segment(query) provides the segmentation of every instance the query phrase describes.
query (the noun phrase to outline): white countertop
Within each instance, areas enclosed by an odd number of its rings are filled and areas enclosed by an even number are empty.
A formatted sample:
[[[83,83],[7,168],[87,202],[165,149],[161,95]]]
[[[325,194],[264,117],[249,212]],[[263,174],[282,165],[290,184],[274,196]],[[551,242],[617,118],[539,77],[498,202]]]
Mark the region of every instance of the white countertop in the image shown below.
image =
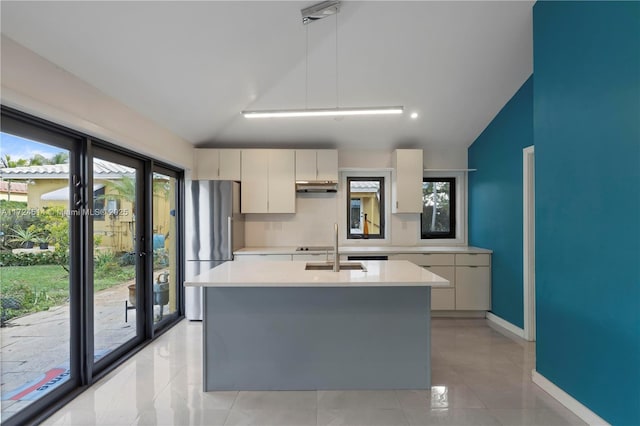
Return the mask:
[[[339,252],[346,255],[353,254],[372,254],[387,254],[410,253],[425,253],[461,254],[476,253],[491,254],[492,250],[469,246],[339,246]],[[313,254],[324,253],[327,251],[310,250],[308,251],[296,251],[296,247],[289,246],[283,247],[247,247],[234,252],[235,255],[274,255],[278,254],[293,255]],[[334,251],[331,248],[330,252]]]
[[[449,281],[431,272],[408,261],[400,260],[396,261],[365,261],[361,262],[368,271],[343,270],[339,272],[327,271],[306,271],[305,267],[308,262],[302,261],[280,262],[258,261],[234,262],[226,262],[185,282],[184,286],[207,287],[389,287],[420,286],[449,287]]]

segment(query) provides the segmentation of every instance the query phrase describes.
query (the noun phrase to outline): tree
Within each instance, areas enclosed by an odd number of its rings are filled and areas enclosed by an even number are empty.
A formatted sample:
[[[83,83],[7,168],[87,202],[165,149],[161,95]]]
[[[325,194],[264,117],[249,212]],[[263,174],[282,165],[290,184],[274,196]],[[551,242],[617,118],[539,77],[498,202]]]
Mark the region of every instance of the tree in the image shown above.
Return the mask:
[[[40,154],[36,154],[30,159],[29,164],[31,166],[39,166],[47,164],[49,164],[49,160],[42,155]]]
[[[49,159],[49,164],[64,164],[68,162],[69,156],[68,152],[59,152]]]
[[[2,161],[3,168],[10,168],[27,166],[29,162],[25,159],[12,160],[10,155],[5,153],[5,157],[0,158],[1,163]]]

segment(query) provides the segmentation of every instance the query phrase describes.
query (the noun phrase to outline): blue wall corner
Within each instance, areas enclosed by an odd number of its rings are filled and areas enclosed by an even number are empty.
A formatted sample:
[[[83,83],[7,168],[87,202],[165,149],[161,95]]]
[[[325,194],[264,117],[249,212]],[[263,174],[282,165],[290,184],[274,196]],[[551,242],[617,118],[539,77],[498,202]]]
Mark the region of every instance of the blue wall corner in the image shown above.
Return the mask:
[[[533,145],[533,75],[527,80],[470,147],[468,153],[468,167],[478,170],[469,174],[469,244],[476,246],[485,247],[493,250],[492,263],[492,313],[519,327],[523,327],[523,215],[522,166],[523,148]]]
[[[640,425],[640,2],[538,2],[534,7],[534,130],[536,173],[536,243],[537,371],[608,422],[617,425]]]

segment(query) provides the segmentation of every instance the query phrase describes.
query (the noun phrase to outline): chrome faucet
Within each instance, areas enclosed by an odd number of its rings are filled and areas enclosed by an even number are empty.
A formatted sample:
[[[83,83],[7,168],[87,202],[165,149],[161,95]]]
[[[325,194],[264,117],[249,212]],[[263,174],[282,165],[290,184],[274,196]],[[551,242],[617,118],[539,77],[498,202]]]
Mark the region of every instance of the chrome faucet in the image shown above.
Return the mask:
[[[335,223],[335,235],[334,256],[334,260],[333,271],[335,272],[339,272],[340,270],[340,261],[338,245],[339,234],[338,229],[338,223]]]

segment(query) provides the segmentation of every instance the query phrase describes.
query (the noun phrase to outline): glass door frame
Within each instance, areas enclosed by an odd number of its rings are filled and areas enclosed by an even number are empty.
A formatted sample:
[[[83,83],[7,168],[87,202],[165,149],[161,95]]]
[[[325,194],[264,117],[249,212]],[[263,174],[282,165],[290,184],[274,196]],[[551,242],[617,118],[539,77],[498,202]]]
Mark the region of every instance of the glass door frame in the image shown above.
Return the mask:
[[[151,333],[154,336],[165,330],[178,319],[184,316],[184,287],[182,284],[184,280],[184,276],[182,264],[184,249],[184,238],[176,238],[175,250],[176,250],[176,299],[176,308],[175,312],[165,315],[165,319],[157,323],[153,322],[153,303],[151,307],[152,314],[151,319],[152,328]],[[175,225],[179,235],[184,235],[183,215],[184,209],[184,194],[183,189],[184,173],[161,163],[152,161],[151,168],[151,185],[153,185],[153,173],[159,173],[176,179],[175,208],[176,214]],[[150,264],[149,268],[150,274],[149,282],[153,285],[153,249],[151,249]],[[149,235],[153,236],[153,217],[151,217],[150,226]],[[153,186],[151,189],[151,203],[153,203]],[[153,216],[153,204],[150,204],[150,211]]]
[[[91,328],[86,330],[86,342],[87,365],[90,369],[89,376],[94,377],[106,369],[116,360],[120,358],[151,336],[147,331],[149,303],[148,290],[148,261],[150,250],[148,234],[147,230],[149,221],[147,217],[148,208],[146,184],[147,163],[142,159],[125,152],[110,147],[106,147],[93,140],[89,140],[88,147],[87,165],[86,204],[89,211],[93,211],[94,207],[92,192],[94,185],[93,163],[95,158],[101,159],[135,169],[136,173],[135,215],[136,219],[133,251],[136,259],[136,332],[135,336],[97,361],[95,360],[94,333],[95,329],[94,296],[94,260],[87,255],[86,294],[85,302],[86,310],[85,324],[90,324]],[[87,253],[94,254],[94,222],[91,215],[85,215],[84,220],[87,231],[87,239],[85,243],[88,248]]]
[[[25,418],[33,418],[35,413],[45,416],[63,399],[74,395],[86,380],[83,368],[83,338],[82,309],[83,289],[81,284],[84,268],[81,253],[85,250],[82,223],[81,205],[73,205],[76,201],[81,203],[83,190],[79,177],[82,167],[84,138],[66,129],[43,120],[26,115],[6,107],[2,106],[2,114],[1,131],[67,150],[69,151],[69,234],[69,379],[9,418],[2,421],[4,425],[23,424]]]

